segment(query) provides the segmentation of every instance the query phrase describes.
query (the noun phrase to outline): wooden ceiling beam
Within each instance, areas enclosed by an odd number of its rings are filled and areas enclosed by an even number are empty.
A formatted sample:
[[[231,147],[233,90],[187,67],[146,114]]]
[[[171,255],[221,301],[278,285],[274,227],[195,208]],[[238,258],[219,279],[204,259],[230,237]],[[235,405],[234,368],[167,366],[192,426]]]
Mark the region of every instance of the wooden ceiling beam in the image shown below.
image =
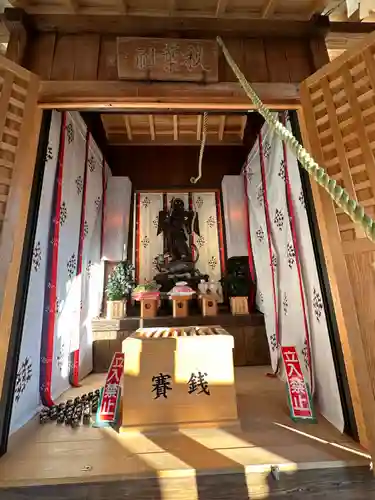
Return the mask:
[[[197,140],[194,135],[180,136],[178,141],[174,141],[173,135],[158,137],[153,141],[144,137],[134,136],[132,141],[129,141],[126,134],[112,133],[108,133],[108,141],[110,145],[143,146],[157,146],[161,145],[166,146],[181,146],[185,145],[200,146],[200,140]],[[208,135],[206,145],[211,146],[215,145],[216,146],[242,146],[243,144],[239,137],[230,136],[226,137],[221,141],[216,137]]]
[[[75,13],[78,13],[80,9],[80,5],[78,0],[64,0],[64,2],[69,10]]]
[[[240,133],[241,141],[243,141],[244,137],[245,130],[247,122],[248,115],[244,115],[241,119],[241,128]]]
[[[277,6],[278,0],[265,0],[265,2],[261,10],[261,18],[264,19],[271,17],[275,10]]]
[[[179,136],[178,123],[178,117],[177,115],[173,115],[173,132],[174,140],[177,141],[178,141]]]
[[[346,23],[336,22],[331,24],[331,30],[327,35],[325,39],[327,50],[331,53],[335,52],[336,54],[340,54],[340,51],[344,51],[351,47],[356,43],[362,40],[368,34],[375,31],[375,23]]]
[[[128,115],[124,115],[124,119],[127,136],[130,142],[131,140],[132,142],[132,130],[130,121],[130,117]]]
[[[25,13],[21,8],[6,9],[7,10],[2,17],[2,23],[9,34],[9,38],[5,56],[18,64],[22,65],[26,49],[30,34],[30,23],[28,22],[28,18]]]
[[[197,117],[197,131],[196,138],[197,136],[197,141],[199,141],[201,140],[202,130],[202,125],[203,121],[202,116],[200,113]]]
[[[155,141],[156,137],[155,130],[155,126],[154,119],[153,115],[149,115],[149,124],[151,140],[154,141]]]
[[[309,10],[307,10],[306,14],[306,18],[309,19],[314,16],[320,15],[325,9],[327,5],[327,0],[312,0]]]
[[[227,7],[228,1],[229,0],[217,0],[216,11],[215,17],[220,17],[224,15]]]
[[[68,109],[122,110],[165,110],[169,107],[173,110],[193,110],[201,113],[206,110],[243,110],[254,109],[253,105],[244,93],[240,85],[235,82],[203,85],[199,83],[176,84],[139,82],[103,81],[40,81],[39,102],[40,106],[46,109],[57,107]],[[299,85],[292,83],[258,83],[254,82],[253,87],[266,105],[271,105],[275,109],[296,109],[299,105]]]
[[[41,31],[56,31],[73,34],[78,32],[115,34],[122,33],[128,36],[150,36],[154,37],[183,36],[187,38],[214,38],[218,35],[232,37],[247,36],[270,36],[307,37],[325,35],[329,27],[329,19],[324,16],[319,16],[309,21],[286,21],[280,22],[267,19],[255,19],[199,18],[190,18],[173,16],[165,17],[161,23],[159,17],[141,17],[126,15],[105,15],[99,16],[83,15],[80,10],[80,15],[32,15],[28,16],[34,28]]]
[[[117,4],[119,12],[123,14],[127,14],[128,12],[128,1],[126,0],[117,0]]]
[[[226,116],[224,115],[223,114],[220,118],[219,130],[218,132],[219,140],[223,142],[225,129],[226,120]]]
[[[329,26],[329,34],[333,33],[337,34],[340,33],[346,36],[348,36],[362,33],[367,34],[373,32],[375,29],[375,23],[373,22],[331,22]]]
[[[169,15],[174,15],[176,8],[176,0],[168,0],[169,10]]]

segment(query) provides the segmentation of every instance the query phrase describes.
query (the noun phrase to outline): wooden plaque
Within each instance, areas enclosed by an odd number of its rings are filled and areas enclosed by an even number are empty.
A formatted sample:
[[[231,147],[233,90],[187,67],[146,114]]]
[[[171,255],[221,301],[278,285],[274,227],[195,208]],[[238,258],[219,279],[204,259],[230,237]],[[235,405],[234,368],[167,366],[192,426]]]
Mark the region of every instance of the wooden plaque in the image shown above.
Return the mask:
[[[118,75],[119,79],[132,80],[198,82],[218,82],[218,47],[215,41],[201,40],[122,37],[117,37],[117,55]]]

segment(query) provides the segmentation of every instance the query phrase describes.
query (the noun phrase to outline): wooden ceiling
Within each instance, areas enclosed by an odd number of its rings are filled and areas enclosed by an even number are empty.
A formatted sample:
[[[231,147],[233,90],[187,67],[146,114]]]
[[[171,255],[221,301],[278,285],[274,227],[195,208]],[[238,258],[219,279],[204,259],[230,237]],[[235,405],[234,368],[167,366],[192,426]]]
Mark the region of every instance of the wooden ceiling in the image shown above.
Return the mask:
[[[342,0],[10,0],[10,4],[15,7],[21,7],[30,14],[82,14],[105,15],[122,14],[138,16],[150,16],[161,17],[165,16],[184,17],[231,18],[302,20],[308,20],[316,13],[321,13],[325,10],[333,8]]]
[[[202,137],[203,123],[203,116],[191,114],[180,115],[164,114],[102,114],[101,118],[109,145],[199,145]],[[207,135],[206,144],[211,145],[242,145],[247,121],[247,115],[240,114],[222,115],[208,115],[207,126]]]

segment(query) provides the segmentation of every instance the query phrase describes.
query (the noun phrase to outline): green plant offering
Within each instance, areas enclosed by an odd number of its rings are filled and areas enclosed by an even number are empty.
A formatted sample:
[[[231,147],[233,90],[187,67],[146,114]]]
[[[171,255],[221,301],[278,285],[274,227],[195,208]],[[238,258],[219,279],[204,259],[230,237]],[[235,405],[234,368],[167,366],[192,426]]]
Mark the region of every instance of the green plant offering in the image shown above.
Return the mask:
[[[125,261],[120,263],[113,269],[112,273],[108,276],[108,280],[107,285],[105,290],[108,301],[119,301],[128,298],[134,288],[136,284],[134,278],[134,267],[129,261]]]
[[[154,281],[151,281],[146,283],[138,285],[133,291],[134,294],[148,292],[154,292],[159,290],[160,286]]]

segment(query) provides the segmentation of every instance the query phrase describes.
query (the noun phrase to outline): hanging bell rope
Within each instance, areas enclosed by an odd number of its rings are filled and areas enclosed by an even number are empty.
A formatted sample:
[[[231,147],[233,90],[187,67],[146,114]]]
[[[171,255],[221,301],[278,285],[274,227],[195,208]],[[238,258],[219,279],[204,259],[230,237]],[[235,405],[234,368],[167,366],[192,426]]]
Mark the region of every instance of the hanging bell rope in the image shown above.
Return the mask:
[[[368,239],[375,243],[375,224],[374,220],[364,213],[364,208],[349,196],[348,192],[343,188],[337,184],[336,180],[330,178],[323,168],[318,165],[310,155],[287,128],[278,120],[274,116],[270,110],[265,106],[247,80],[233,59],[225,45],[221,37],[217,37],[217,43],[221,48],[228,64],[231,68],[245,92],[269,126],[290,148],[297,158],[301,165],[316,182],[325,189],[332,199],[350,218],[354,223],[360,225],[363,229]]]
[[[203,157],[206,141],[207,133],[207,129],[208,115],[206,111],[203,116],[202,136],[199,155],[198,168],[198,176],[196,177],[191,177],[190,180],[191,183],[195,184],[199,181],[202,176],[202,167]]]

